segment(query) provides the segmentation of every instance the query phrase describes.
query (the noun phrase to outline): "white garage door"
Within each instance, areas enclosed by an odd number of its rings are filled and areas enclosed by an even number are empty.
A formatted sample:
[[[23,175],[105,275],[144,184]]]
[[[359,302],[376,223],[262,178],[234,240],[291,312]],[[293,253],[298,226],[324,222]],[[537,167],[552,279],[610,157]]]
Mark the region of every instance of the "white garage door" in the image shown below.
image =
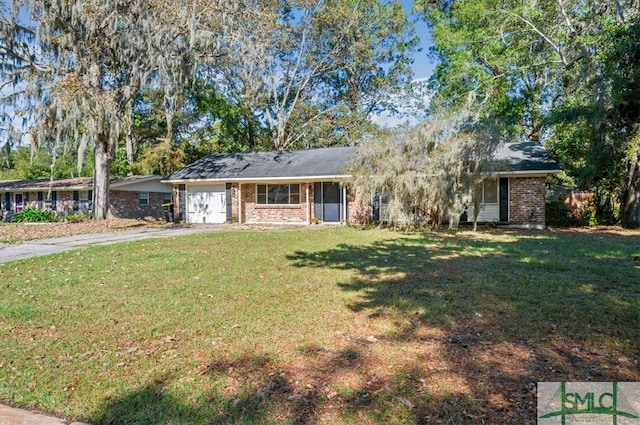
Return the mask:
[[[226,220],[226,199],[225,184],[220,185],[204,186],[193,186],[189,187],[188,192],[187,221],[190,223],[224,223]]]

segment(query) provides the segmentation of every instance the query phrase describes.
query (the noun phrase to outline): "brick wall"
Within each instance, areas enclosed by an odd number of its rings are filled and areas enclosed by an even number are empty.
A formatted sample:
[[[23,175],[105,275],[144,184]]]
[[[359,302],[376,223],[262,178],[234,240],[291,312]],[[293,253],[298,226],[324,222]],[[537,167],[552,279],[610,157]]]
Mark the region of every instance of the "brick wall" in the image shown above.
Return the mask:
[[[152,217],[161,219],[165,216],[162,204],[164,200],[164,193],[160,192],[148,192],[149,196],[149,201],[148,205],[140,205],[139,198],[140,192],[132,191],[112,190],[110,194],[110,212],[113,216],[121,218],[139,218]]]
[[[37,193],[30,193],[28,192],[23,194],[23,202],[24,206],[23,207],[24,209],[31,208],[38,208],[37,195]]]
[[[545,198],[546,194],[544,177],[533,177],[529,178],[509,178],[510,224],[516,224],[545,225]]]
[[[56,194],[57,201],[56,202],[56,212],[59,216],[64,215],[73,214],[75,211],[73,209],[74,204],[73,199],[73,191],[57,191]]]
[[[74,203],[73,198],[73,191],[56,191],[56,207],[55,211],[58,216],[62,216],[78,212],[73,210]],[[24,208],[38,208],[38,192],[26,192],[23,194]],[[45,203],[43,199],[43,205],[42,209],[49,209],[44,206]],[[16,207],[12,203],[12,209]],[[87,213],[91,211],[83,211]]]
[[[238,183],[233,183],[231,189],[231,200],[227,200],[227,202],[232,202],[232,222],[237,223],[238,221],[238,197],[239,191],[238,187],[239,187]]]
[[[256,205],[256,184],[244,184],[242,187],[242,223],[307,223],[307,214],[306,189],[304,184],[300,185],[300,205]]]
[[[143,218],[147,217],[164,218],[165,214],[162,204],[164,201],[164,193],[158,192],[149,192],[149,205],[140,205],[139,198],[139,192],[133,191],[112,190],[110,193],[110,212],[113,216],[123,218]],[[89,207],[90,203],[83,206],[81,201],[78,210],[74,210],[74,200],[73,191],[55,191],[56,199],[56,204],[55,213],[61,217],[72,214],[85,213],[89,214],[91,211]],[[25,192],[23,195],[23,208],[39,208],[38,196],[38,192]],[[49,209],[44,199],[42,200],[42,209]],[[12,196],[12,211],[15,209]],[[4,203],[0,208],[4,208]]]

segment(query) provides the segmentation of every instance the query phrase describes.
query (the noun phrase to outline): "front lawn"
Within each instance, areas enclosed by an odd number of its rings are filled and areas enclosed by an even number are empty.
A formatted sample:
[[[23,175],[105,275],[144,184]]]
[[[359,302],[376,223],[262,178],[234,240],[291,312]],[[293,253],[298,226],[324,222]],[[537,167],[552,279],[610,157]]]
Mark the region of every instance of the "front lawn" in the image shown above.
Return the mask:
[[[0,265],[0,402],[99,424],[230,424],[381,423],[521,424],[536,419],[536,383],[540,381],[640,381],[640,232],[601,231],[512,231],[407,233],[339,228],[286,231],[236,231],[91,248],[43,258]]]

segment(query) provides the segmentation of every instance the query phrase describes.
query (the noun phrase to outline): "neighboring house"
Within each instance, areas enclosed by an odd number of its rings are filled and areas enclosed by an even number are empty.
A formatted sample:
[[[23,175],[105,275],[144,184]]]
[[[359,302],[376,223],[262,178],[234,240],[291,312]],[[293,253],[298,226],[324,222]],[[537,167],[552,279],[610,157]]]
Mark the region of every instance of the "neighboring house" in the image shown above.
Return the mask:
[[[91,178],[73,178],[69,179],[54,179],[20,180],[0,181],[0,208],[6,217],[27,208],[47,209],[53,211],[60,216],[78,213],[91,213],[91,208],[93,183]],[[125,218],[164,217],[164,210],[162,204],[171,203],[171,187],[160,182],[161,176],[152,175],[115,178],[110,180],[110,214],[116,217]]]
[[[178,171],[162,182],[174,185],[174,214],[177,219],[192,223],[216,223],[233,222],[259,224],[307,224],[315,220],[331,223],[352,221],[352,215],[355,211],[353,198],[343,183],[348,177],[343,170],[355,148],[344,147],[337,148],[210,155]]]
[[[308,223],[319,221],[331,223],[354,222],[363,219],[362,211],[368,211],[365,217],[371,214],[371,205],[362,205],[355,193],[345,182],[350,176],[344,171],[350,155],[356,151],[353,147],[210,155],[178,171],[163,181],[174,186],[174,214],[176,219],[192,223],[215,223],[232,222],[261,224]],[[547,175],[558,172],[560,168],[541,145],[530,143],[504,145],[496,154],[497,168],[484,182],[480,191],[482,209],[479,214],[479,221],[521,225],[545,226],[545,180]],[[474,211],[468,210],[466,216],[472,221]]]

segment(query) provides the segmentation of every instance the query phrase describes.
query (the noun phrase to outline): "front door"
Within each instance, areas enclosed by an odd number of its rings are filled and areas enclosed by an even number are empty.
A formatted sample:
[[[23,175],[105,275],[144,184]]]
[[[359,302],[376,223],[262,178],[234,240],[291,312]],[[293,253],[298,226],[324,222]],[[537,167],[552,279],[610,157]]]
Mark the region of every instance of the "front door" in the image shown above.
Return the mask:
[[[24,207],[23,194],[21,193],[16,193],[14,196],[14,203],[15,211],[16,213],[22,211]]]
[[[340,222],[342,202],[341,201],[341,189],[339,183],[331,182],[319,182],[314,184],[314,192],[315,214],[317,218],[324,222]]]

